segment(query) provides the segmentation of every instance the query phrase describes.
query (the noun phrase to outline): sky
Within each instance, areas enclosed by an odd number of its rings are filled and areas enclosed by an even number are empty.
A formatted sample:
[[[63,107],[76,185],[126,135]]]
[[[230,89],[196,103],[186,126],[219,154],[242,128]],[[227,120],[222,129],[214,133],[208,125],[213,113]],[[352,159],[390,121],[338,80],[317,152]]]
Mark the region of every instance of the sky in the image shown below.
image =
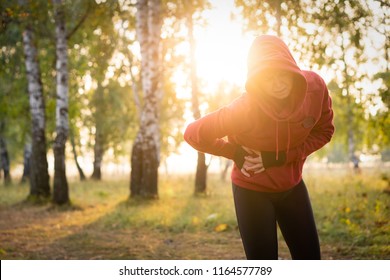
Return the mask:
[[[202,14],[207,20],[207,26],[203,27],[198,26],[195,30],[197,69],[198,77],[207,84],[209,90],[214,89],[219,81],[223,80],[242,86],[244,85],[246,74],[246,59],[250,44],[253,38],[249,35],[244,35],[242,31],[243,24],[237,19],[231,22],[231,12],[234,6],[233,0],[218,1],[210,1],[212,5],[212,9],[206,11]]]

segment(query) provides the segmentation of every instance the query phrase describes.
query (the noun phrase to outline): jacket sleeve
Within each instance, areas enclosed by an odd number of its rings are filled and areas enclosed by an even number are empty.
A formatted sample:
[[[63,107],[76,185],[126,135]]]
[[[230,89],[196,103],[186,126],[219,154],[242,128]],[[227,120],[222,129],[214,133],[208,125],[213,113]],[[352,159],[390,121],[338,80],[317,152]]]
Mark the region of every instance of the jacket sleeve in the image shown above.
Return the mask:
[[[233,160],[234,158],[239,146],[233,143],[227,141],[223,138],[228,135],[234,134],[236,131],[240,117],[238,115],[237,111],[231,104],[230,106],[222,108],[199,119],[189,124],[186,129],[184,134],[184,138],[187,143],[200,152],[207,153],[218,156],[222,156]]]
[[[315,151],[321,148],[330,141],[335,130],[333,122],[333,114],[331,97],[330,97],[326,86],[324,82],[324,94],[322,106],[322,112],[321,116],[319,120],[313,128],[308,136],[304,142],[299,146],[287,152],[286,157],[286,163],[288,163],[305,159],[308,156]]]

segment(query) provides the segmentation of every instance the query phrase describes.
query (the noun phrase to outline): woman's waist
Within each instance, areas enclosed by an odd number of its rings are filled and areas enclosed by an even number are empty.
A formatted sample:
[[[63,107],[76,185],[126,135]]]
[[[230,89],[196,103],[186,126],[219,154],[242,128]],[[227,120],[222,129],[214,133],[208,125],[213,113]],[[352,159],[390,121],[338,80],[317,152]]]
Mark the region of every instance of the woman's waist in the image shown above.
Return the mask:
[[[285,191],[290,189],[299,183],[302,178],[302,170],[304,161],[296,162],[279,167],[271,167],[260,173],[251,175],[250,177],[246,177],[235,164],[233,168],[231,176],[232,182],[242,187],[250,189],[259,191],[272,192],[278,192]]]

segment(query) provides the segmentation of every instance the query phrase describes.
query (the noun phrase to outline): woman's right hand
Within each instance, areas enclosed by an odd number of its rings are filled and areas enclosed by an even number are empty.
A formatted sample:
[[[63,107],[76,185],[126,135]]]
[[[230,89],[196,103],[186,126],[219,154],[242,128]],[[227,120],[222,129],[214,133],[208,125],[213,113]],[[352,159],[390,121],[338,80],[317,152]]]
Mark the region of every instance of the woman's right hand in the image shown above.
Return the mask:
[[[245,160],[243,165],[241,169],[241,171],[246,177],[250,177],[255,174],[261,173],[261,172],[265,171],[264,165],[263,164],[263,160],[261,154],[261,152],[242,146],[242,147],[246,152],[250,154],[249,156],[245,156]]]

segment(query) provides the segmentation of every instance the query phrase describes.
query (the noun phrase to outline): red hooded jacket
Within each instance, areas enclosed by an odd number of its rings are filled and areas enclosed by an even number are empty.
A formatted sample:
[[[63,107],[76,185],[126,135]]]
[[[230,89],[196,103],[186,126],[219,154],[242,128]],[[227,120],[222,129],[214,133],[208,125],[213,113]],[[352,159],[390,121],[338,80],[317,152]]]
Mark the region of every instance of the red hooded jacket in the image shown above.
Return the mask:
[[[246,86],[247,92],[228,105],[195,121],[188,126],[184,134],[185,140],[198,151],[228,158],[235,161],[231,177],[234,184],[241,187],[253,190],[267,192],[279,192],[288,190],[298,184],[302,178],[302,169],[307,156],[319,149],[329,142],[334,132],[332,104],[326,85],[322,78],[312,71],[304,71],[299,68],[285,43],[275,36],[265,35],[256,38],[250,49],[248,59],[248,72]],[[286,70],[294,73],[294,84],[290,95],[281,105],[279,101],[259,91],[254,85],[263,72],[271,69]],[[244,176],[240,170],[245,156],[242,146],[261,152],[265,171],[248,177]]]

